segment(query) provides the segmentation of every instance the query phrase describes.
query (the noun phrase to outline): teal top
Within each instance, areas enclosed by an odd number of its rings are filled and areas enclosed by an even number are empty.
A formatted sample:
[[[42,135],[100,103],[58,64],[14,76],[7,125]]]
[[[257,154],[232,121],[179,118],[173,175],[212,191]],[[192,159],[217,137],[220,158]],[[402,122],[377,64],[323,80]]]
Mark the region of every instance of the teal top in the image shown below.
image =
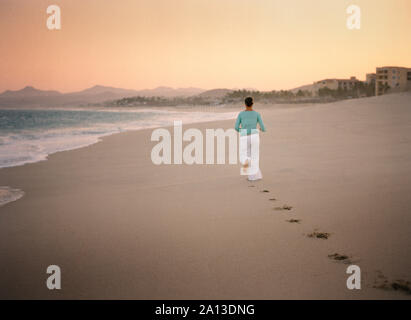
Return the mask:
[[[260,114],[257,112],[253,110],[254,111],[244,111],[240,112],[237,118],[235,125],[235,130],[239,132],[240,132],[240,129],[245,129],[247,130],[247,135],[249,135],[252,133],[252,129],[256,129],[257,125],[258,122],[262,131],[264,132],[266,131]],[[242,131],[240,135],[244,135]],[[241,124],[241,128],[240,127]]]

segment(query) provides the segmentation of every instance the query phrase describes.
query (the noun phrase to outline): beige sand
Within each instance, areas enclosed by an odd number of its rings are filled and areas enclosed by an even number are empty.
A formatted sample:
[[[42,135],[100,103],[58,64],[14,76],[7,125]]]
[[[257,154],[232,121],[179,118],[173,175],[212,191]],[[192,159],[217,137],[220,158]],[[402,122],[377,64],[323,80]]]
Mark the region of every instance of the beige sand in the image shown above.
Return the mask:
[[[234,165],[184,165],[154,166],[150,159],[150,152],[155,143],[150,141],[151,130],[123,133],[104,138],[102,142],[86,148],[54,154],[47,161],[0,170],[0,184],[23,190],[26,196],[0,208],[0,298],[76,298],[197,299],[316,299],[411,298],[403,293],[372,288],[375,280],[382,281],[381,273],[389,280],[411,280],[411,94],[402,94],[320,105],[278,109],[260,108],[268,131],[262,137],[261,167],[264,175],[264,181],[249,183],[239,173],[239,167]],[[329,260],[328,254],[345,254],[362,269],[362,290],[351,291],[346,288],[346,264]],[[45,286],[47,265],[58,264],[62,270],[62,291],[49,291]],[[201,128],[231,128],[234,123],[227,121],[192,125]],[[332,234],[327,240],[306,237],[315,230]],[[273,210],[285,204],[292,206],[292,210]],[[300,223],[289,223],[288,219],[301,219]]]

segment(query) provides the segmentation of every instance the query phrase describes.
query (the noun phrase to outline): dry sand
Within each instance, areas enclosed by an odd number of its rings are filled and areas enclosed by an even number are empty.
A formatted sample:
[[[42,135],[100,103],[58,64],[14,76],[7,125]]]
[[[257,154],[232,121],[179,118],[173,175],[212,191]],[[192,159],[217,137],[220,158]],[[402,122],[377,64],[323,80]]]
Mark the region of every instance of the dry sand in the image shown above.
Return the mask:
[[[102,142],[85,148],[52,154],[47,161],[0,170],[0,185],[21,189],[26,193],[23,198],[0,207],[0,298],[53,298],[208,299],[326,299],[411,298],[402,292],[372,288],[376,279],[382,285],[385,276],[389,284],[396,279],[411,280],[411,94],[400,94],[320,105],[277,109],[265,107],[260,109],[268,132],[262,135],[261,162],[264,180],[250,184],[240,173],[237,165],[153,165],[150,158],[151,149],[156,143],[150,141],[151,130],[122,133],[104,138]],[[346,284],[348,264],[331,260],[328,255],[336,253],[346,256],[362,270],[362,290],[348,290]],[[51,291],[46,288],[46,267],[53,264],[62,268],[62,291]],[[230,128],[234,123],[226,121],[191,125],[200,128]],[[316,229],[331,234],[327,240],[307,237]],[[274,210],[284,205],[292,206],[292,210]],[[299,219],[300,223],[289,223],[290,219]]]

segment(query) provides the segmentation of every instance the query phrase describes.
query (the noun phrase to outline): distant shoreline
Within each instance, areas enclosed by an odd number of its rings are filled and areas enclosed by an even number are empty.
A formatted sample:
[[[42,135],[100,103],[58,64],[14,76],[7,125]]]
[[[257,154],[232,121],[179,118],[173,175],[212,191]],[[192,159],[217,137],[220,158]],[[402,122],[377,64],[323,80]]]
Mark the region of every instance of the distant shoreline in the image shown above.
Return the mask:
[[[0,109],[2,116],[0,124],[9,129],[0,128],[0,168],[12,167],[47,160],[48,156],[56,152],[72,150],[85,147],[99,142],[103,137],[122,132],[157,128],[171,125],[174,118],[182,121],[186,124],[198,123],[235,118],[236,112],[214,112],[210,109],[206,112],[199,110],[184,111],[176,109],[135,108],[131,110],[118,109],[60,108],[17,108],[13,109]],[[40,126],[32,127],[33,123],[44,123],[44,127]],[[26,128],[24,118],[34,119],[27,122]],[[59,122],[68,124],[61,126]],[[22,123],[15,123],[17,121]]]

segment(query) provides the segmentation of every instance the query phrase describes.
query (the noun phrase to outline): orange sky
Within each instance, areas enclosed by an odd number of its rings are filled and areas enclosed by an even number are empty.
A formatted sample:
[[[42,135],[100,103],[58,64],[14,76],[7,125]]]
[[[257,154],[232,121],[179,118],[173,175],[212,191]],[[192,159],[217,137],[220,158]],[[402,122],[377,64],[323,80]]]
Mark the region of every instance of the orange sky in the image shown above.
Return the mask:
[[[66,92],[83,89],[98,84],[134,89],[151,88],[162,85],[176,87],[200,87],[206,89],[222,87],[231,88],[253,87],[261,90],[288,89],[328,77],[344,78],[353,75],[363,80],[365,73],[375,71],[375,66],[394,65],[411,67],[411,0],[189,0],[9,0],[0,0],[0,92],[6,89],[19,89],[27,85]],[[51,31],[46,28],[46,7],[54,3],[61,7],[62,29],[58,31]],[[362,12],[362,26],[360,30],[351,31],[346,28],[346,8],[351,4],[360,5]]]

